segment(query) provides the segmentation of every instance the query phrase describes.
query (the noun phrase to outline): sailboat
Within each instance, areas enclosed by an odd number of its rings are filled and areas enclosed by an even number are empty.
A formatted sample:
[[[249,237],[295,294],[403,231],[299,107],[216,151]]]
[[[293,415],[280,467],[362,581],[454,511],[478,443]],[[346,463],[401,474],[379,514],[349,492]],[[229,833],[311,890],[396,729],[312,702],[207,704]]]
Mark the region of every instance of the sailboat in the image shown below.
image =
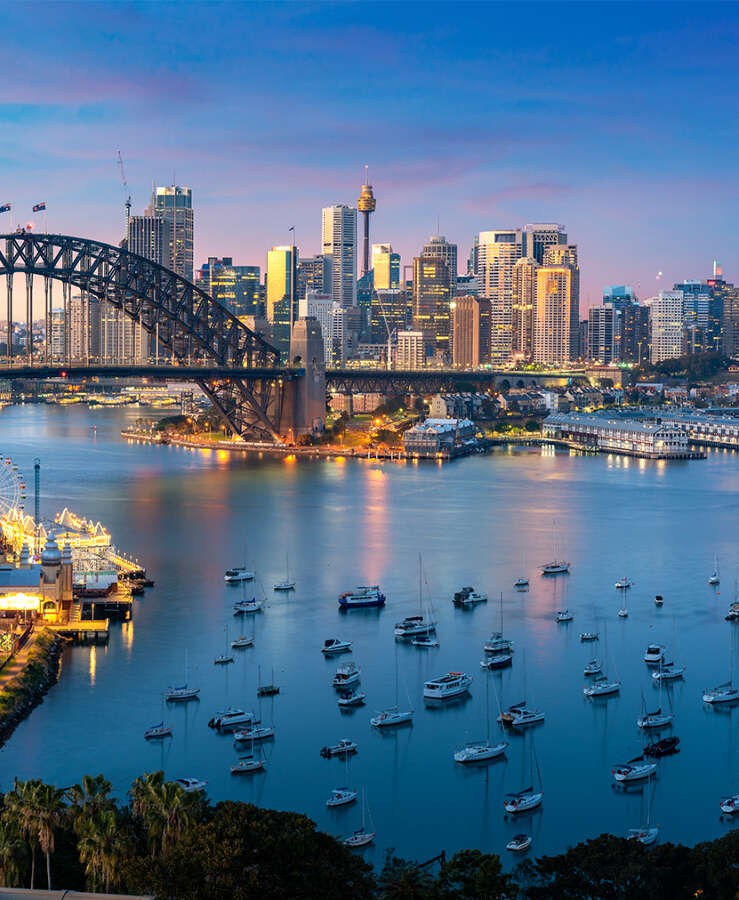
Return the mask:
[[[629,613],[628,612],[627,598],[628,594],[627,591],[624,591],[624,602],[622,607],[618,611],[618,616],[621,618],[627,618]],[[629,587],[631,586],[629,583]],[[617,586],[618,589],[618,583]]]
[[[709,585],[720,585],[720,575],[718,559],[717,554],[714,557],[714,570],[708,580]]]
[[[436,622],[432,620],[430,614],[428,620],[425,620],[423,614],[423,607],[422,584],[423,580],[422,567],[422,558],[419,552],[419,614],[407,617],[402,621],[395,624],[394,629],[394,633],[396,637],[401,638],[411,637],[423,635],[428,636],[435,631]]]
[[[280,693],[280,687],[274,682],[274,666],[272,669],[272,682],[267,684],[262,684],[261,679],[261,666],[258,666],[258,682],[257,693],[258,697],[267,696],[272,696]]]
[[[200,691],[200,687],[192,687],[188,685],[188,657],[187,650],[185,650],[185,678],[183,684],[179,686],[169,687],[165,693],[165,699],[169,702],[179,702],[191,700],[196,698]]]
[[[354,849],[363,847],[372,843],[376,836],[370,810],[366,802],[365,792],[363,788],[362,793],[362,814],[361,827],[348,837],[341,842],[346,846]],[[369,818],[370,825],[368,830],[365,817]]]
[[[595,674],[590,683],[584,686],[583,692],[586,697],[597,697],[613,695],[620,692],[620,681],[609,680],[604,673]],[[608,661],[607,638],[607,628],[606,626],[605,637],[605,647],[604,654],[606,665]]]
[[[670,726],[674,717],[672,713],[668,714],[663,714],[661,705],[653,712],[646,712],[644,698],[642,693],[642,714],[637,720],[637,725],[641,730],[658,729]],[[661,693],[661,681],[660,683],[660,695]]]
[[[500,631],[492,633],[489,639],[484,643],[484,650],[486,654],[492,654],[481,661],[481,668],[494,669],[504,668],[512,664],[513,652],[513,642],[504,638],[503,633],[503,595],[501,591],[500,600]]]
[[[466,743],[454,753],[454,761],[461,764],[470,764],[487,762],[501,756],[509,745],[504,741],[494,744],[490,744],[489,678],[486,678],[486,737],[484,741],[470,742]]]
[[[543,799],[543,785],[538,762],[535,752],[533,735],[532,734],[531,747],[531,767],[533,776],[534,762],[536,767],[536,772],[538,777],[539,789],[535,790],[533,784],[519,792],[507,794],[504,803],[504,807],[507,813],[515,814],[535,809],[540,805]]]
[[[230,771],[232,775],[241,774],[253,774],[265,768],[266,764],[266,760],[262,754],[255,756],[253,750],[253,738],[251,739],[250,753],[239,758],[238,762],[230,766]]]
[[[357,791],[347,787],[340,787],[332,790],[329,797],[326,802],[326,806],[330,808],[346,805],[353,802],[357,799]],[[345,754],[345,770],[348,782],[349,768],[349,756]]]
[[[557,523],[553,523],[553,548],[554,546],[553,559],[551,562],[541,565],[542,575],[547,576],[569,573],[571,563],[558,559],[557,552],[555,527]]]
[[[734,660],[735,646],[734,631],[732,628],[731,643],[730,668],[728,681],[713,688],[704,690],[703,695],[703,701],[712,704],[731,703],[739,700],[739,689],[733,686]]]
[[[632,828],[628,830],[626,837],[630,840],[636,840],[646,846],[653,844],[657,839],[659,832],[659,826],[654,827],[650,827],[650,821],[651,803],[652,795],[649,790],[649,785],[651,773],[647,777],[646,794],[647,792],[647,809],[646,824],[637,828]],[[642,800],[644,795],[642,791]]]
[[[664,658],[660,663],[658,669],[651,673],[652,680],[661,684],[664,681],[678,680],[682,678],[686,670],[686,666],[676,666],[673,661],[664,661]],[[676,643],[675,620],[673,615],[673,638],[672,645],[673,653],[676,648]]]
[[[161,739],[172,735],[173,733],[172,725],[165,724],[163,717],[162,721],[158,724],[149,728],[144,733],[145,740],[150,740]],[[164,701],[162,701],[162,718],[164,714]]]
[[[286,552],[286,578],[283,580],[274,584],[273,589],[279,592],[284,592],[294,590],[296,582],[290,578],[289,563],[289,557]]]
[[[518,577],[514,583],[514,587],[519,590],[524,590],[529,587],[529,580],[526,574],[526,557],[524,551],[523,557],[522,574]]]
[[[244,581],[250,581],[254,579],[255,573],[247,568],[246,563],[243,566],[227,569],[224,575],[224,581],[228,583],[236,583]],[[246,559],[246,549],[245,547],[245,561]]]
[[[228,652],[220,654],[214,658],[214,664],[218,665],[231,663],[234,662],[234,655]],[[229,638],[228,625],[226,628],[226,643],[228,648],[229,642]]]
[[[398,655],[397,646],[396,644],[395,661],[395,705],[379,711],[370,719],[370,723],[373,727],[380,728],[391,727],[407,723],[412,721],[414,714],[414,710],[410,709],[404,711],[399,709],[399,688]]]

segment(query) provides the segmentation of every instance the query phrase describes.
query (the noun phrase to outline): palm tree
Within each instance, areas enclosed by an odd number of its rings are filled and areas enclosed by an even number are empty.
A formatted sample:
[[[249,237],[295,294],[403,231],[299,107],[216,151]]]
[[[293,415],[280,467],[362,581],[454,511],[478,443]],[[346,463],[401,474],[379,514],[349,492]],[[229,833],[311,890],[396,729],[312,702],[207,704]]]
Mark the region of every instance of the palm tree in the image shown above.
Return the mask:
[[[22,858],[26,851],[26,846],[15,824],[8,822],[0,826],[0,883],[4,886],[14,886],[20,879],[20,873]]]
[[[392,850],[386,852],[385,864],[378,880],[379,892],[378,896],[379,900],[420,900],[431,897],[433,880],[429,873],[423,870],[416,864],[394,856]]]
[[[144,820],[148,817],[152,808],[153,798],[153,791],[163,783],[164,774],[161,770],[153,773],[145,773],[135,779],[129,792],[132,802],[132,812],[135,817]]]
[[[93,818],[98,812],[113,809],[115,804],[110,795],[112,784],[101,775],[94,776],[84,775],[81,784],[77,784],[67,790],[67,794],[72,804],[71,812],[75,829],[77,831],[81,822]]]
[[[121,836],[119,824],[115,811],[111,809],[104,809],[81,823],[78,841],[78,849],[81,861],[85,866],[85,873],[92,878],[92,891],[97,889],[98,873],[103,877],[106,894],[110,891],[111,882],[117,879],[121,860],[125,847],[125,843]]]
[[[154,791],[156,807],[156,813],[159,819],[160,829],[161,850],[164,854],[179,840],[185,830],[192,824],[196,809],[199,805],[198,799],[194,794],[184,791],[182,787],[174,782],[164,782]]]
[[[50,892],[52,888],[51,877],[51,856],[54,852],[55,832],[62,820],[66,811],[64,800],[65,791],[40,782],[35,792],[37,833],[40,846],[46,857],[47,881],[47,887]]]
[[[36,793],[41,782],[37,779],[21,782],[16,777],[13,789],[6,794],[4,798],[5,811],[3,815],[6,822],[16,827],[20,835],[27,841],[31,849],[31,863],[30,888],[34,889],[35,875],[36,849],[38,841],[38,832],[36,818]]]

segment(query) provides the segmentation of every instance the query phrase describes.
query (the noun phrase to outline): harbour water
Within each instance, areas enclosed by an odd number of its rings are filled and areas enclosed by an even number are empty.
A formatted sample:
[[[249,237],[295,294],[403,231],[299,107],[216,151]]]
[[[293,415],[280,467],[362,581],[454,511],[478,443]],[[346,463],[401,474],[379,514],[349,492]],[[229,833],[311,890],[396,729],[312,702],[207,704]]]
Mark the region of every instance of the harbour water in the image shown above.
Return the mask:
[[[649,709],[672,706],[681,753],[660,760],[651,813],[663,841],[699,842],[726,832],[717,804],[724,793],[738,791],[736,710],[715,711],[701,703],[702,690],[729,678],[732,625],[724,621],[739,561],[735,536],[739,494],[739,456],[710,450],[705,461],[663,463],[532,448],[505,449],[449,464],[385,464],[364,460],[250,459],[221,452],[129,444],[118,436],[141,412],[127,409],[27,406],[4,409],[0,415],[0,450],[30,476],[34,456],[42,460],[42,513],[48,516],[65,506],[107,525],[117,545],[139,557],[157,583],[135,602],[133,620],[114,626],[107,646],[75,646],[65,651],[60,681],[0,752],[0,791],[17,775],[69,785],[86,773],[104,772],[121,795],[140,772],[163,768],[168,776],[206,778],[212,799],[232,798],[306,813],[331,834],[346,835],[359,826],[360,804],[328,811],[325,800],[334,786],[364,787],[378,837],[364,858],[379,863],[385,847],[418,859],[471,846],[504,854],[505,842],[522,829],[534,835],[533,853],[553,853],[604,831],[622,834],[645,814],[641,791],[617,792],[610,769],[638,755],[646,742],[635,725],[645,696]],[[504,819],[503,794],[531,784],[529,740],[513,733],[505,759],[475,770],[456,768],[451,758],[457,743],[485,736],[485,677],[489,677],[493,735],[498,707],[523,699],[546,712],[546,723],[534,731],[545,796],[541,810],[517,822]],[[369,728],[372,711],[395,702],[395,622],[418,611],[418,552],[438,623],[439,649],[398,645],[400,703],[416,709],[413,725],[384,735]],[[276,739],[264,745],[267,773],[233,778],[228,769],[238,756],[231,739],[206,727],[211,714],[227,705],[247,705],[276,727]],[[243,588],[224,584],[223,570],[245,562],[256,570],[268,597],[264,612],[242,621],[231,614]],[[474,674],[469,698],[441,709],[423,705],[422,681],[451,670]],[[330,680],[337,666],[353,658],[361,668],[368,706],[341,715]],[[659,698],[642,655],[651,640],[668,645],[668,657],[687,666],[686,677]],[[488,675],[479,668],[484,640],[500,626],[500,591],[505,635],[516,642],[513,667]],[[604,672],[622,682],[620,695],[594,702],[583,697],[583,666],[595,653],[605,660]],[[386,609],[339,613],[335,597],[359,583],[380,583],[388,598]],[[182,680],[187,649],[190,681],[201,686],[200,700],[162,711],[163,690]],[[254,629],[255,647],[236,652],[235,664],[215,667],[212,659],[226,649],[227,627],[231,638]],[[559,550],[572,563],[572,575],[543,579],[535,567],[553,557],[553,521]],[[319,757],[321,747],[345,737],[358,741],[360,751],[349,764]],[[462,585],[473,585],[491,598],[470,611],[453,608],[452,596]],[[328,636],[353,639],[353,654],[325,661],[319,647]],[[147,744],[143,730],[163,718],[175,726],[172,740]],[[257,667],[280,685],[280,695],[257,702]],[[613,583],[626,574],[636,583],[627,596],[629,618],[617,618],[624,599]],[[284,595],[271,591],[285,575],[286,554],[298,588]],[[531,588],[523,594],[512,589],[525,555]],[[722,585],[708,587],[715,553],[721,561]],[[567,605],[575,621],[558,626],[553,615]],[[599,644],[580,644],[579,632],[598,629]],[[652,603],[656,593],[666,598],[660,610]]]

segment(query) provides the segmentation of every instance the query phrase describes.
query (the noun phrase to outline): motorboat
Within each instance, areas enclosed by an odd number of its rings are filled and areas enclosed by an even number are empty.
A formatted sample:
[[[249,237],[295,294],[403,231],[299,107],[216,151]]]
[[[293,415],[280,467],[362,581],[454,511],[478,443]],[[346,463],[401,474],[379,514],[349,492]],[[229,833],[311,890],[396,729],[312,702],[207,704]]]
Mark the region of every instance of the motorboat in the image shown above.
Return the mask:
[[[735,621],[739,619],[739,602],[732,602],[729,607],[725,620],[730,621]]]
[[[344,652],[350,651],[352,646],[352,641],[348,640],[343,640],[336,638],[333,638],[324,640],[324,644],[321,648],[322,653],[327,656]]]
[[[501,632],[493,632],[484,645],[484,651],[491,654],[506,653],[513,653],[513,642],[505,638]]]
[[[175,779],[175,783],[184,791],[187,793],[197,792],[203,790],[207,787],[207,782],[193,777],[187,777],[185,778],[181,778]]]
[[[582,632],[579,637],[581,642],[590,642],[599,640],[599,632]]]
[[[530,835],[522,834],[516,834],[506,845],[506,849],[512,852],[523,852],[529,849],[532,843],[532,838]]]
[[[509,724],[515,728],[522,728],[538,724],[544,722],[545,718],[545,714],[539,710],[531,709],[524,707],[520,707],[513,715]]]
[[[605,696],[614,694],[620,692],[620,682],[616,681],[609,681],[604,674],[599,674],[592,679],[591,683],[585,686],[583,690],[584,695],[590,697]]]
[[[725,797],[720,801],[720,808],[723,814],[733,815],[739,812],[739,794],[736,795]]]
[[[219,665],[230,663],[234,662],[234,657],[230,654],[220,654],[214,658],[214,664]]]
[[[601,663],[596,659],[592,659],[584,668],[584,675],[587,676],[598,675],[601,671]]]
[[[574,617],[572,613],[567,609],[563,610],[559,610],[556,614],[555,619],[557,623],[566,623],[572,621]]]
[[[336,807],[349,804],[355,801],[358,795],[357,791],[344,787],[332,790],[329,798],[326,802],[326,807]]]
[[[420,635],[412,639],[411,643],[413,646],[425,648],[432,648],[439,647],[439,640],[435,636],[427,634],[428,635]]]
[[[651,673],[652,679],[656,681],[665,681],[681,679],[685,672],[687,666],[677,666],[672,662],[662,663],[659,668]]]
[[[624,608],[619,609],[618,614],[619,618],[627,618],[629,614],[628,613],[628,609],[624,607]]]
[[[403,621],[394,624],[394,636],[404,638],[419,635],[427,635],[435,630],[435,622],[425,621],[423,614],[406,617]]]
[[[343,609],[347,609],[367,607],[381,607],[385,605],[386,598],[377,584],[372,586],[359,586],[353,591],[346,592],[338,597],[338,605]]]
[[[340,708],[348,708],[362,706],[366,700],[366,694],[360,690],[347,690],[340,694],[337,701]]]
[[[254,643],[254,636],[246,636],[242,635],[231,642],[231,647],[235,649],[240,649],[252,646]]]
[[[642,755],[630,761],[626,764],[617,765],[611,772],[616,782],[621,783],[627,783],[639,781],[648,778],[656,772],[657,764],[652,762],[647,762]]]
[[[637,719],[637,726],[643,730],[655,729],[668,727],[672,722],[674,718],[672,714],[663,714],[661,707],[655,711],[650,713],[646,713]]]
[[[650,742],[644,749],[645,756],[658,757],[673,754],[679,752],[678,746],[680,742],[679,736],[670,736],[661,739],[655,742]]]
[[[273,590],[279,592],[285,592],[290,591],[295,589],[296,582],[288,579],[278,582],[273,585]]]
[[[711,575],[708,580],[709,585],[720,585],[720,577],[717,571],[714,571]]]
[[[633,586],[633,582],[629,578],[625,577],[615,583],[615,588],[619,590],[625,590],[629,589]]]
[[[146,740],[160,739],[172,735],[173,730],[171,725],[167,725],[163,722],[160,722],[159,724],[150,728],[145,731],[144,736]]]
[[[360,681],[361,669],[355,663],[351,662],[339,667],[336,672],[332,682],[333,686],[337,688],[343,689]]]
[[[259,726],[255,725],[247,729],[234,732],[234,741],[239,743],[261,741],[272,739],[275,735],[275,730],[273,726]]]
[[[661,645],[655,644],[649,644],[644,655],[644,661],[649,665],[658,665],[664,661],[664,649]]]
[[[228,583],[236,583],[254,580],[256,574],[245,567],[237,567],[226,570],[224,577],[224,581]]]
[[[252,725],[256,720],[255,713],[239,708],[232,707],[225,710],[217,712],[208,722],[209,727],[221,731],[232,730],[232,728],[241,725]]]
[[[453,605],[462,605],[464,600],[471,594],[474,592],[474,588],[471,586],[466,586],[455,592],[453,596]]]
[[[335,745],[324,746],[320,751],[320,755],[325,758],[331,758],[335,756],[345,757],[354,754],[358,752],[358,747],[357,743],[349,739],[342,739]]]
[[[664,600],[662,596],[663,595],[656,595],[654,600],[655,606],[660,607],[664,604]]]
[[[402,711],[397,707],[390,707],[380,711],[370,719],[370,723],[373,727],[380,728],[392,727],[411,722],[414,714],[414,710]]]
[[[513,722],[513,718],[526,708],[526,701],[524,700],[519,703],[512,705],[505,710],[502,711],[496,720],[504,725],[510,726]]]
[[[482,669],[495,670],[505,668],[511,665],[513,657],[512,652],[505,652],[489,656],[479,662]]]
[[[520,590],[529,587],[529,579],[525,576],[520,576],[514,583],[514,587]]]
[[[712,704],[730,703],[739,700],[739,689],[735,688],[731,682],[727,682],[711,689],[705,689],[702,697],[703,701]]]
[[[517,793],[508,793],[504,802],[504,807],[507,813],[516,814],[532,810],[538,807],[541,803],[543,799],[543,791],[534,791],[533,786]]]
[[[165,693],[165,698],[167,702],[185,702],[198,697],[200,690],[198,687],[191,687],[186,684],[179,686],[169,687]]]
[[[230,771],[232,775],[245,774],[253,774],[265,769],[265,762],[264,758],[250,755],[249,756],[241,757],[238,762],[230,766]]]
[[[632,828],[627,831],[626,839],[631,840],[636,840],[646,846],[653,844],[656,840],[659,834],[659,827],[647,827],[645,828]]]
[[[509,745],[505,740],[496,744],[492,744],[487,740],[475,742],[468,742],[454,752],[454,761],[461,764],[472,764],[485,762],[502,756]]]
[[[450,672],[446,674],[425,682],[423,692],[424,698],[441,700],[446,699],[466,693],[473,680],[472,676],[462,672]]]
[[[470,589],[468,593],[458,592],[463,595],[458,601],[456,598],[459,594],[455,594],[454,604],[463,607],[471,607],[479,603],[488,602],[488,596],[475,590]],[[464,589],[465,592],[468,589]]]
[[[569,573],[571,563],[563,561],[553,561],[540,566],[543,576],[550,576]]]
[[[241,600],[236,602],[233,607],[234,615],[252,614],[261,610],[263,606],[263,602],[254,597],[250,600]]]

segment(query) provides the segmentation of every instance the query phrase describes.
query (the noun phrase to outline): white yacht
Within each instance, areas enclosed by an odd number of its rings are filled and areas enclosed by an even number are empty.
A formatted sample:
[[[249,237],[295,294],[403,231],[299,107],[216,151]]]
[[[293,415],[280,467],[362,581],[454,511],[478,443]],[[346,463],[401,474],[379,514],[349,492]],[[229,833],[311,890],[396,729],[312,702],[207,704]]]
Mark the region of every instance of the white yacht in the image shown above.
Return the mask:
[[[344,652],[350,651],[352,646],[352,641],[348,640],[343,640],[336,638],[332,638],[324,640],[324,644],[321,648],[321,652],[325,655],[328,656]]]
[[[340,694],[337,701],[339,707],[344,709],[354,707],[363,706],[366,700],[366,694],[360,690],[347,690]]]
[[[395,636],[403,638],[421,635],[427,635],[435,630],[436,623],[432,621],[426,621],[423,615],[415,615],[407,617],[402,621],[395,624],[394,629]]]
[[[240,758],[238,762],[230,766],[230,771],[232,775],[243,774],[253,774],[264,769],[266,764],[263,757],[256,757],[252,755],[248,755]]]
[[[488,640],[484,643],[484,651],[491,654],[506,653],[513,653],[513,641],[504,638],[502,632],[493,632]]]
[[[510,720],[510,725],[515,728],[522,728],[541,723],[545,721],[545,715],[542,711],[519,706],[514,712]]]
[[[254,644],[254,636],[246,636],[242,635],[231,642],[231,647],[235,649],[239,649],[248,647]]]
[[[601,663],[596,659],[592,659],[584,668],[584,675],[589,676],[596,675],[600,673],[602,668]]]
[[[353,832],[354,833],[342,841],[343,845],[352,849],[362,848],[372,843],[376,836],[372,819],[366,800],[364,790],[362,791],[362,814],[361,827]],[[369,817],[370,824],[368,829],[365,817]]]
[[[504,807],[507,813],[516,814],[532,810],[538,807],[541,803],[543,799],[543,791],[534,791],[533,786],[516,793],[506,795],[507,799],[504,802]]]
[[[287,592],[295,589],[296,582],[290,577],[289,564],[289,560],[286,555],[286,578],[274,584],[273,589],[278,592]]]
[[[254,717],[253,713],[246,713],[244,709],[233,707],[229,707],[224,710],[219,711],[208,721],[208,726],[212,728],[218,728],[219,724],[224,717],[230,717],[236,715],[247,715],[252,720]]]
[[[646,779],[655,773],[657,768],[657,763],[647,762],[643,756],[635,758],[626,764],[617,765],[611,772],[616,782],[621,783],[625,783],[634,782]]]
[[[435,679],[430,680],[424,683],[423,697],[429,699],[446,699],[466,693],[473,680],[472,676],[462,672],[450,672]]]
[[[361,669],[355,663],[351,662],[338,668],[333,679],[332,683],[334,687],[343,689],[360,681]]]
[[[673,719],[673,714],[663,714],[661,707],[653,712],[644,714],[637,719],[637,725],[640,729],[644,730],[664,728],[671,724]]]
[[[380,711],[370,719],[370,723],[373,727],[380,728],[391,727],[411,722],[414,714],[414,710],[402,711],[397,707],[390,707]]]
[[[496,744],[492,744],[487,740],[475,742],[468,742],[454,752],[454,761],[461,764],[474,764],[488,761],[502,756],[509,745],[507,742],[503,741]]]
[[[167,702],[182,702],[197,698],[200,692],[200,688],[196,687],[191,687],[186,684],[179,686],[169,687],[165,693],[165,698]]]
[[[628,830],[626,837],[629,840],[636,840],[646,846],[650,845],[655,842],[659,834],[659,826],[655,827],[633,828]]]
[[[253,712],[249,712],[242,710],[232,710],[216,716],[211,721],[209,725],[220,732],[233,731],[241,727],[246,726],[251,727],[255,721],[255,716]]]
[[[224,580],[228,583],[235,583],[245,581],[252,581],[255,577],[255,573],[249,570],[245,567],[236,567],[226,570],[224,576]]]
[[[625,590],[630,589],[633,585],[633,581],[626,577],[625,577],[615,583],[615,588],[619,590]]]
[[[563,610],[559,610],[556,614],[555,619],[557,623],[567,623],[573,621],[574,615],[567,609]]]
[[[719,567],[718,558],[719,557],[715,556],[714,563],[714,569],[708,580],[709,585],[716,586],[720,584],[720,572]]]
[[[605,675],[600,674],[594,677],[590,684],[585,686],[583,690],[584,695],[590,697],[605,696],[614,694],[620,692],[620,682],[616,681],[609,681]]]
[[[160,739],[172,735],[172,725],[167,725],[163,722],[160,722],[159,724],[150,728],[145,731],[144,736],[146,740]]]
[[[470,607],[479,603],[488,602],[488,595],[472,590],[457,602],[459,606],[466,607]]]
[[[188,793],[204,790],[207,786],[207,782],[193,777],[188,777],[182,778],[175,779],[175,783],[183,790]]]
[[[385,605],[386,597],[381,591],[378,585],[360,586],[353,591],[346,592],[338,597],[338,602],[341,608],[346,609],[368,607],[381,607]]]
[[[234,658],[232,654],[225,653],[219,655],[214,658],[214,664],[219,665],[230,663],[234,662]]]
[[[514,588],[521,589],[529,587],[529,579],[525,576],[520,576],[514,583]]]
[[[233,607],[234,615],[238,615],[255,613],[262,609],[264,603],[253,596],[252,600],[241,600],[236,602]]]
[[[334,756],[345,756],[354,754],[358,752],[358,747],[357,743],[349,739],[342,739],[335,745],[324,746],[319,753],[322,757],[330,759]]]
[[[424,648],[436,648],[440,646],[440,643],[436,635],[420,635],[412,639],[411,644],[414,646]]]
[[[629,614],[628,613],[628,608],[624,607],[620,609],[619,608],[618,615],[620,618],[627,618]]]
[[[532,843],[532,838],[530,835],[522,834],[516,834],[506,845],[506,849],[513,852],[523,852],[529,849]]]
[[[733,815],[739,812],[739,794],[725,797],[720,801],[720,808],[723,814]]]
[[[675,666],[674,662],[661,663],[659,668],[651,673],[652,679],[656,681],[668,681],[682,678],[686,670],[686,666]]]
[[[590,642],[599,640],[599,632],[582,632],[579,637],[581,642]]]
[[[330,808],[345,805],[354,802],[357,798],[357,791],[344,787],[332,790],[329,798],[326,802],[326,806]]]
[[[563,561],[553,561],[539,567],[542,569],[542,575],[547,576],[569,573],[571,563]]]
[[[248,742],[254,742],[268,740],[275,736],[275,730],[273,726],[258,726],[254,724],[250,727],[244,730],[234,732],[234,741],[239,743]]]
[[[657,644],[649,644],[644,655],[644,660],[647,664],[658,665],[664,661],[664,647]]]
[[[727,682],[711,689],[705,689],[702,697],[703,701],[712,704],[730,703],[739,700],[739,689],[735,688],[731,682]]]

